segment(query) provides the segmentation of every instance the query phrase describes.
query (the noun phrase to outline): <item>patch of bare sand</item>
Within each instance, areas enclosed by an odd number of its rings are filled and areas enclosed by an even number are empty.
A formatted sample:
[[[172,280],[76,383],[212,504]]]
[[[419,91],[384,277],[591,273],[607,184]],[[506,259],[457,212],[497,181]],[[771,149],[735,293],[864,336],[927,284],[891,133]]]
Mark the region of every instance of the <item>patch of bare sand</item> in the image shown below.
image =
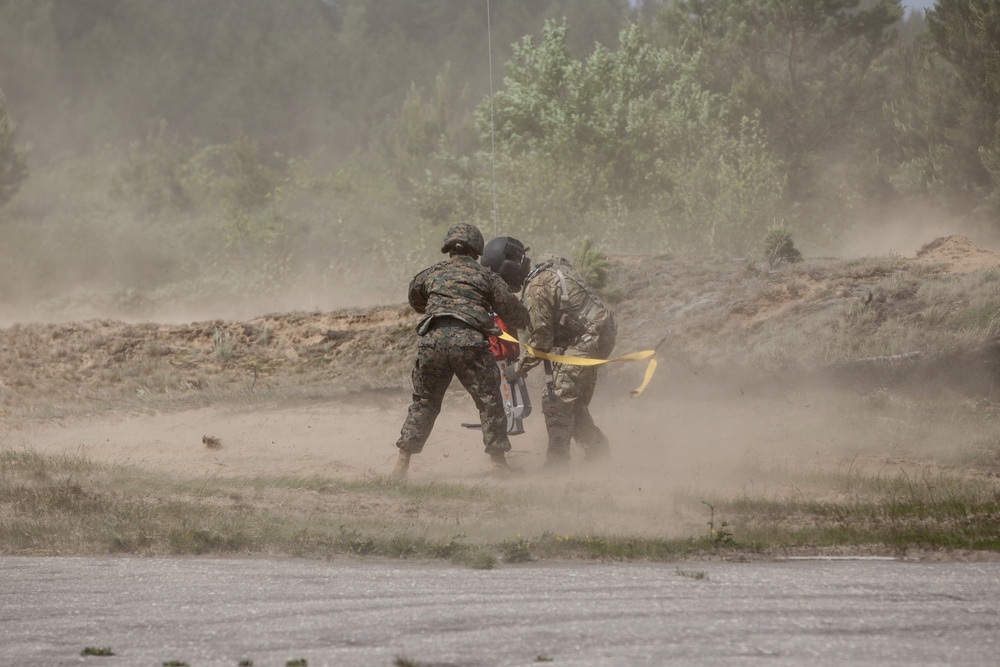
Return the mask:
[[[763,394],[734,384],[691,392],[682,382],[664,375],[659,384],[633,400],[622,383],[606,383],[592,407],[595,419],[612,440],[613,456],[601,464],[587,464],[575,444],[571,468],[557,475],[542,469],[547,438],[540,409],[525,421],[528,433],[513,437],[509,461],[525,470],[525,476],[499,478],[492,472],[478,431],[460,425],[478,419],[471,401],[461,388],[452,388],[425,451],[413,458],[410,478],[416,482],[443,482],[531,489],[559,504],[575,494],[596,500],[597,509],[581,509],[573,521],[596,532],[662,536],[695,535],[707,533],[708,507],[699,501],[743,495],[780,495],[791,491],[766,471],[827,468],[848,462],[859,443],[830,427],[829,412],[820,400]],[[174,413],[0,423],[5,447],[49,454],[77,454],[99,463],[129,465],[188,478],[280,476],[362,479],[387,474],[395,460],[395,443],[410,397],[402,392],[290,407],[210,408]],[[525,530],[560,532],[542,504],[524,515]],[[221,447],[207,447],[203,438],[217,438]],[[386,505],[384,511],[405,513],[408,508]],[[337,511],[350,516],[351,507],[338,507]],[[810,495],[798,478],[798,492]],[[532,386],[534,397],[542,387]]]
[[[99,463],[130,465],[186,476],[318,475],[343,478],[362,478],[385,474],[393,464],[396,451],[394,445],[408,405],[407,394],[379,395],[371,401],[355,399],[286,407],[223,408],[211,407],[179,412],[33,420],[5,425],[6,447],[50,454],[79,454]],[[654,395],[631,399],[624,393],[601,392],[592,409],[596,420],[613,441],[614,457],[602,465],[584,464],[581,450],[574,445],[574,461],[565,478],[582,477],[620,487],[691,486],[700,481],[711,487],[755,455],[792,439],[795,451],[802,451],[801,433],[790,434],[789,404],[779,400],[783,420],[767,418],[776,408],[740,394],[740,387],[732,386],[730,399]],[[452,388],[425,450],[413,458],[411,477],[415,480],[466,481],[488,476],[490,462],[482,450],[480,431],[460,425],[479,421],[473,404],[463,390]],[[525,422],[528,433],[512,437],[511,462],[544,479],[554,478],[541,473],[546,444],[545,425],[538,408]],[[793,423],[809,419],[810,406],[803,406]],[[221,446],[209,447],[204,437],[217,438]]]
[[[930,263],[943,265],[950,273],[966,273],[978,270],[994,268],[1000,266],[1000,254],[975,244],[967,236],[954,235],[938,238],[924,245],[917,251],[915,259],[918,263]]]

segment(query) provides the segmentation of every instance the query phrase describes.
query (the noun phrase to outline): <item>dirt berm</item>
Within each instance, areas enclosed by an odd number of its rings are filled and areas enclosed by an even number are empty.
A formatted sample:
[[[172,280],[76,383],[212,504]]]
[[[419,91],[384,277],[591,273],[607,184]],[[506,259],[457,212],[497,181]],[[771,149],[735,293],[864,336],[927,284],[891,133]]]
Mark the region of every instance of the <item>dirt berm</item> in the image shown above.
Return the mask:
[[[912,258],[893,256],[850,260],[816,259],[773,267],[747,260],[707,261],[674,256],[612,256],[611,290],[620,331],[617,355],[658,346],[660,370],[653,384],[696,381],[713,375],[763,383],[821,377],[878,386],[901,382],[954,387],[980,398],[992,392],[997,375],[996,330],[1000,321],[1000,256],[956,235],[929,242]],[[50,324],[19,324],[0,330],[0,399],[8,414],[50,406],[87,411],[132,406],[165,409],[203,404],[209,394],[259,392],[330,395],[407,389],[417,316],[403,303],[361,309],[270,314],[239,322],[219,320],[174,325],[97,320]],[[606,382],[624,389],[642,376],[635,364],[606,367]]]

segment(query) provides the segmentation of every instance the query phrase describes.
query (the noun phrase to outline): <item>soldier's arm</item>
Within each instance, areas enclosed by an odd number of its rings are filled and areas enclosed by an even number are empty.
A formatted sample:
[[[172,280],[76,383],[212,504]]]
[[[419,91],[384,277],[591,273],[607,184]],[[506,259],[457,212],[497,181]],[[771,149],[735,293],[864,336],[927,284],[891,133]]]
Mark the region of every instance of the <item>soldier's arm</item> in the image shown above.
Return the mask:
[[[523,303],[527,309],[530,320],[528,324],[529,330],[526,342],[530,345],[542,351],[551,351],[554,341],[556,320],[558,313],[558,292],[542,279],[534,281],[526,287],[524,292]]]
[[[530,283],[525,287],[522,302],[526,307],[529,315],[529,328],[526,335],[522,335],[521,340],[530,346],[543,352],[551,351],[554,340],[554,334],[555,320],[558,313],[558,291],[546,283],[543,278]],[[518,366],[518,372],[525,374],[540,363],[539,359],[526,354]]]
[[[510,290],[506,283],[497,275],[491,273],[493,309],[506,325],[519,329],[526,327],[530,324],[527,309]]]
[[[414,310],[420,314],[424,314],[428,300],[428,295],[424,278],[427,272],[426,270],[414,276],[409,285],[408,298],[409,303]]]

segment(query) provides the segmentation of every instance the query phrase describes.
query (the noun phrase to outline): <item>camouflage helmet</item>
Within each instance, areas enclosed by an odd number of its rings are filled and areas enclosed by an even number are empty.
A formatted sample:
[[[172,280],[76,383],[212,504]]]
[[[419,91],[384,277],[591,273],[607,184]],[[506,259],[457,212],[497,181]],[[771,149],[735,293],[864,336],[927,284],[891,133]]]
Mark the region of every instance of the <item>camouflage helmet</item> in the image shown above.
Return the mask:
[[[444,242],[441,248],[441,253],[448,253],[457,245],[461,245],[472,250],[477,258],[483,253],[484,247],[484,239],[478,228],[468,223],[460,223],[450,227],[445,237]]]

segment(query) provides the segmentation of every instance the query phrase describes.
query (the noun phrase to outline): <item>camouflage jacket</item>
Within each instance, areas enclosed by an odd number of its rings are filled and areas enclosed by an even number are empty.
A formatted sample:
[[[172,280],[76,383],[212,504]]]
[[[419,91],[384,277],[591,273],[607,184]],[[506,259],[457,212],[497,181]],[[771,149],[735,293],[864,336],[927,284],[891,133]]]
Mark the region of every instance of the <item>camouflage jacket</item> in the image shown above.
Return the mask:
[[[603,357],[613,349],[617,330],[612,314],[598,295],[573,268],[567,259],[547,255],[545,260],[535,267],[526,279],[522,299],[530,318],[529,332],[520,340],[537,349],[546,352],[574,347],[576,353],[594,357]],[[539,363],[537,359],[527,357],[521,363],[525,372]]]
[[[528,313],[500,276],[468,256],[455,256],[432,266],[417,274],[410,283],[408,297],[409,303],[417,312],[425,315],[418,324],[418,332],[425,333],[432,319],[441,316],[449,316],[463,321],[487,335],[496,335],[499,331],[494,321],[492,312],[498,314],[504,322],[517,328],[528,325]]]

